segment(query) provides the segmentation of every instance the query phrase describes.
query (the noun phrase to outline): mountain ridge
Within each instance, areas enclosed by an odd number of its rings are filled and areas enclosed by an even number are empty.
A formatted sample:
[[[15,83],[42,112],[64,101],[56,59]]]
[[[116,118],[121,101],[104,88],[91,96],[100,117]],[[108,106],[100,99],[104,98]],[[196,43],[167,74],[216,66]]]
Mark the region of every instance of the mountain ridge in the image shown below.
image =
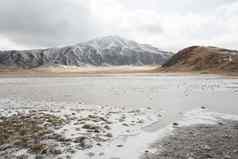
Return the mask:
[[[232,50],[221,48],[210,46],[192,46],[187,48],[183,49],[173,56],[165,63],[162,65],[161,69],[165,71],[179,72],[182,71],[186,72],[193,71],[201,71],[222,72],[238,72],[238,51],[236,50]]]
[[[172,52],[163,51],[157,48],[147,44],[140,44],[134,41],[124,39],[118,36],[105,36],[107,37],[98,38],[85,42],[63,47],[51,48],[44,49],[24,50],[19,51],[15,50],[0,51],[0,67],[8,67],[33,68],[43,66],[65,65],[74,66],[85,66],[89,65],[96,66],[104,66],[111,65],[115,66],[126,65],[160,65],[164,63],[172,56]]]

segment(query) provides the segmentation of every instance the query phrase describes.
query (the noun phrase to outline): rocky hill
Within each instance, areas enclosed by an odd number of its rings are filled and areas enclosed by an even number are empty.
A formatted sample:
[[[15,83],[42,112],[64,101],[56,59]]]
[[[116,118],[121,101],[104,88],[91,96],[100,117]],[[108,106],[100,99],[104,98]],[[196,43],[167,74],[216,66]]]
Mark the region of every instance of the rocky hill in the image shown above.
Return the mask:
[[[180,51],[172,57],[164,64],[162,66],[162,70],[169,71],[205,71],[203,70],[218,72],[222,71],[223,72],[238,72],[238,51],[214,47],[192,46],[193,47],[186,48]]]
[[[0,51],[0,68],[33,68],[43,66],[55,66],[59,65],[76,66],[84,66],[91,65],[95,66],[120,65],[160,65],[165,63],[173,54],[170,52],[162,51],[157,48],[144,44],[140,44],[136,42],[124,39],[120,37],[116,36],[106,36],[108,37],[98,38],[84,43],[80,43],[76,45],[59,48],[54,48],[34,50],[16,51],[17,50],[7,51]]]

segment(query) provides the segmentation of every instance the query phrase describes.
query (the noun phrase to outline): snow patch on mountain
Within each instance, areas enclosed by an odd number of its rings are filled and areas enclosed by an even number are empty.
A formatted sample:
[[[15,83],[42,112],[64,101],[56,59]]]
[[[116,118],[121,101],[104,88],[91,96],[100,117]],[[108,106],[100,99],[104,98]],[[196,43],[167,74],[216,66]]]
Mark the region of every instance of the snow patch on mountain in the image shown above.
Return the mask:
[[[15,50],[9,51],[0,51],[0,66],[5,67],[12,67],[31,68],[43,66],[68,65],[71,66],[86,66],[90,65],[95,66],[105,66],[110,65],[114,66],[125,65],[160,65],[164,63],[173,55],[171,52],[167,52],[146,44],[140,44],[134,41],[124,39],[118,36],[105,36],[107,37],[97,38],[87,42],[81,43],[75,45],[59,48],[54,48],[34,50],[16,51]]]

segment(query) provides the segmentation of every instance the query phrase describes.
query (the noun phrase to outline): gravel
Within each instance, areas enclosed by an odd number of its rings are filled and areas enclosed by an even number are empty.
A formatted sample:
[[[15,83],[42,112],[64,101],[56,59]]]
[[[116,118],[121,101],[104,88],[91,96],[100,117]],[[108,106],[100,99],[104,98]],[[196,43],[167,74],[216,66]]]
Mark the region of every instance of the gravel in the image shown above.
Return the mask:
[[[234,159],[238,158],[238,121],[225,120],[215,125],[209,125],[205,124],[195,125],[183,127],[179,127],[175,128],[174,133],[171,135],[162,139],[151,146],[152,149],[156,149],[155,152],[146,151],[143,157],[145,159]]]

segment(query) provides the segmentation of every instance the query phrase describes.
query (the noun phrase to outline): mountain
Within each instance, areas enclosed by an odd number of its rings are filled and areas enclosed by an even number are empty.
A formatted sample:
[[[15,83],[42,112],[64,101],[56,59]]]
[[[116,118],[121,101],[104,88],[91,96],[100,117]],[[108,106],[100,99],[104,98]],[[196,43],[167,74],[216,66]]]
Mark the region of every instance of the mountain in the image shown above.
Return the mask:
[[[193,46],[184,49],[180,51],[169,59],[166,63],[162,65],[162,70],[169,71],[200,71],[229,72],[238,72],[238,51],[214,47]]]
[[[14,50],[10,51],[0,51],[0,67],[26,68],[33,68],[43,66],[70,65],[68,66],[84,66],[91,65],[96,66],[119,65],[160,65],[164,63],[172,56],[171,52],[162,51],[157,48],[144,44],[140,44],[134,41],[127,40],[117,36],[106,36],[108,37],[98,38],[84,43],[80,43],[75,45],[59,48],[54,48],[34,50],[30,50],[18,51]]]

